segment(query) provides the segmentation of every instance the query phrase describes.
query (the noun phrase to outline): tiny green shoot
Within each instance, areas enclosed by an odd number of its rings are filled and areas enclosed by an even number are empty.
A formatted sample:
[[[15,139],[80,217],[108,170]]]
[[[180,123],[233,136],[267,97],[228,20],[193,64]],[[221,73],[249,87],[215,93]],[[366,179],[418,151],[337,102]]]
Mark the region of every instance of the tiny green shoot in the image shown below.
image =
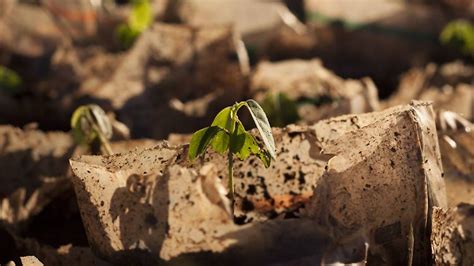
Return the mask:
[[[132,3],[133,5],[132,12],[129,17],[127,22],[119,25],[116,29],[116,35],[119,41],[123,48],[129,48],[134,42],[139,35],[151,25],[153,21],[153,17],[151,9],[149,0],[133,0]]]
[[[297,102],[290,99],[285,93],[280,92],[276,93],[268,93],[265,98],[262,102],[262,107],[265,112],[266,113],[271,124],[278,127],[283,127],[289,124],[297,122],[300,119],[298,113],[297,106]]]
[[[10,94],[16,94],[21,91],[20,90],[22,85],[22,80],[20,76],[14,71],[6,67],[2,66],[0,66],[0,90],[6,92]]]
[[[449,22],[443,29],[440,35],[440,39],[441,43],[445,45],[449,45],[457,49],[466,55],[474,56],[474,25],[466,20],[460,19]]]
[[[111,122],[103,110],[98,105],[92,104],[79,106],[74,112],[71,118],[71,127],[73,136],[76,142],[81,145],[85,145],[90,148],[93,143],[97,141],[101,144],[102,152],[108,155],[113,154],[109,141],[112,136],[112,127]]]
[[[234,195],[233,176],[233,156],[235,155],[241,160],[245,160],[252,154],[256,155],[263,163],[266,168],[270,166],[271,159],[276,157],[274,140],[268,119],[262,107],[255,101],[251,99],[249,100],[240,102],[225,108],[218,113],[210,126],[197,131],[193,135],[190,143],[188,155],[191,161],[197,157],[204,154],[209,146],[213,148],[217,153],[223,154],[227,153],[228,165],[228,187],[230,200],[233,200]],[[239,110],[243,106],[247,107],[264,143],[264,148],[259,146],[256,140],[244,127],[237,114]]]

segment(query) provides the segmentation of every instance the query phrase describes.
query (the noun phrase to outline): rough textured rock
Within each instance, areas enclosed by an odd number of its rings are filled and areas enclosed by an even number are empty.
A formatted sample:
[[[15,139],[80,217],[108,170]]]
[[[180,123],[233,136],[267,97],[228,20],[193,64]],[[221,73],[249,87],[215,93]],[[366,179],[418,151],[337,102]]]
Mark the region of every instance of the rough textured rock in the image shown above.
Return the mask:
[[[327,235],[309,219],[270,222],[266,224],[256,223],[238,227],[229,214],[228,200],[224,194],[222,182],[218,178],[217,167],[211,163],[206,163],[198,170],[181,166],[188,164],[178,157],[183,154],[182,148],[173,148],[163,143],[153,149],[108,157],[86,156],[71,160],[71,165],[75,174],[74,182],[83,219],[92,249],[102,257],[113,263],[124,264],[139,261],[144,265],[152,265],[162,260],[170,260],[171,265],[193,262],[202,265],[214,264],[239,265],[243,262],[250,263],[263,262],[261,263],[308,260],[318,264],[321,260],[322,252],[330,241]],[[305,239],[300,245],[295,243],[295,239]],[[292,243],[295,248],[288,248]]]
[[[69,158],[74,154],[78,155],[84,152],[82,149],[76,150],[76,146],[70,134],[63,132],[45,132],[38,130],[33,127],[26,127],[23,129],[5,125],[0,127],[0,166],[2,170],[0,178],[4,184],[0,189],[0,199],[12,193],[19,188],[25,189],[29,192],[41,184],[43,179],[48,183],[48,178],[57,178],[67,176],[69,170],[68,163]],[[153,147],[158,141],[142,139],[143,140],[116,141],[111,144],[114,151],[118,153],[140,148]]]
[[[68,159],[73,153],[75,146],[70,135],[62,132],[44,132],[31,128],[22,129],[9,126],[0,126],[0,167],[2,171],[0,178],[2,185],[0,189],[0,221],[18,230],[24,229],[26,223],[39,213],[59,196],[68,191],[72,192],[72,186],[66,175],[70,171],[67,165]]]
[[[192,170],[175,165],[180,159],[180,149],[169,147],[165,142],[154,149],[103,158],[97,157],[82,157],[78,160],[71,160],[72,169],[78,177],[73,179],[90,245],[103,256],[117,260],[121,256],[116,252],[123,250],[132,252],[136,248],[150,251],[155,258],[170,259],[182,253],[202,251],[221,251],[230,245],[233,241],[220,239],[223,234],[232,232],[235,228],[232,219],[222,206],[212,203],[203,187],[202,178],[216,178],[216,176],[204,177]]]
[[[323,67],[321,61],[317,59],[311,60],[288,60],[275,63],[265,62],[259,64],[251,80],[251,92],[254,98],[261,101],[265,98],[268,93],[274,94],[279,93],[283,93],[296,102],[301,101],[298,112],[300,116],[306,123],[311,124],[323,119],[335,116],[351,113],[361,113],[379,110],[379,106],[376,87],[370,79],[366,78],[359,80],[345,80],[335,75],[334,73]],[[317,103],[316,106],[313,104],[304,104],[305,100]]]
[[[2,92],[0,94],[0,123],[22,126],[28,123],[36,122],[45,130],[69,130],[69,119],[73,112],[79,105],[93,102],[94,95],[79,95],[79,89],[82,83],[88,86],[96,86],[109,77],[112,72],[123,57],[123,53],[109,53],[97,46],[78,47],[66,42],[59,45],[51,56],[51,59],[47,66],[39,66],[42,72],[40,80],[25,78],[22,89],[27,92],[32,92],[31,96],[20,95],[20,97]],[[11,65],[8,61],[2,64],[13,67],[16,71],[28,66],[32,64]],[[103,102],[99,102],[104,109],[108,106]],[[15,62],[24,62],[19,59]]]
[[[470,66],[462,64],[461,62],[454,62],[442,65],[430,64],[423,68],[413,68],[402,76],[397,92],[381,105],[385,107],[408,103],[411,99],[416,99],[433,101],[435,110],[442,109],[456,112],[462,115],[467,119],[472,120],[474,116],[474,88],[471,84],[474,73],[474,68]]]
[[[11,6],[7,6],[2,12],[6,11],[0,21],[0,28],[2,31],[2,39],[0,43],[0,54],[26,58],[30,57],[33,61],[29,70],[35,71],[27,76],[40,74],[42,70],[38,68],[46,65],[54,48],[61,39],[61,32],[54,22],[54,18],[45,10],[40,7],[23,3],[19,3]],[[40,23],[43,27],[36,27]],[[2,1],[7,3],[12,1]]]
[[[0,166],[3,170],[0,179],[4,184],[0,189],[0,220],[5,223],[17,226],[38,214],[47,206],[62,195],[73,193],[73,188],[69,179],[70,170],[67,166],[68,160],[73,154],[78,155],[86,153],[86,149],[82,147],[76,147],[70,134],[62,132],[44,132],[31,128],[22,129],[9,126],[0,126]],[[117,153],[130,151],[138,148],[142,149],[155,146],[157,141],[143,139],[111,142],[112,149]]]
[[[170,132],[189,133],[201,127],[211,119],[209,115],[243,97],[247,91],[248,59],[242,42],[231,26],[220,26],[196,27],[157,23],[142,34],[131,49],[120,53],[112,53],[99,46],[80,47],[66,42],[60,45],[58,49],[50,51],[46,62],[40,60],[39,70],[31,71],[22,69],[35,64],[10,65],[9,61],[3,62],[3,58],[10,60],[8,56],[0,56],[1,63],[18,71],[21,76],[25,77],[22,72],[32,73],[40,71],[41,82],[25,78],[25,89],[32,92],[33,97],[16,97],[0,91],[0,122],[21,125],[31,122],[39,122],[43,129],[68,129],[69,118],[75,108],[81,104],[96,103],[108,111],[116,111],[118,117],[131,128],[133,138],[148,137],[164,140]],[[4,44],[2,39],[0,51]],[[19,59],[14,62],[24,62]],[[26,45],[30,50],[34,48]]]
[[[227,0],[223,1],[217,0],[188,0],[182,1],[176,12],[181,20],[190,25],[196,26],[215,25],[234,25],[235,29],[243,36],[244,42],[254,50],[262,47],[274,33],[276,29],[280,28],[284,23],[281,14],[286,8],[284,4],[279,1],[270,2],[266,2],[251,0]]]
[[[37,258],[33,256],[25,256],[20,258],[21,264],[25,266],[40,266],[45,265]]]
[[[72,139],[69,134],[58,132],[51,132],[45,133],[38,130],[30,129],[21,130],[21,129],[9,126],[0,126],[0,167],[2,171],[0,178],[3,184],[0,189],[0,199],[21,187],[30,191],[41,183],[41,179],[47,177],[56,177],[65,176],[68,170],[67,162],[75,147]]]
[[[424,64],[435,58],[452,56],[452,50],[439,45],[438,37],[439,33],[448,22],[456,17],[448,8],[433,3],[424,5],[407,1],[375,0],[360,0],[356,2],[348,0],[305,0],[308,24],[315,25],[312,29],[313,35],[317,36],[315,43],[310,51],[312,55],[320,56],[326,64],[330,65],[333,70],[342,75],[359,77],[363,75],[367,75],[374,79],[377,84],[384,85],[379,87],[379,94],[383,97],[389,96],[392,90],[396,85],[396,73],[402,73],[414,65]]]
[[[296,209],[309,199],[319,178],[323,173],[328,158],[320,155],[321,148],[318,144],[313,130],[305,126],[291,126],[284,129],[274,128],[273,133],[277,150],[275,159],[269,168],[265,168],[263,164],[254,156],[245,161],[234,159],[235,210],[234,214],[239,223],[247,223],[253,221],[262,221]],[[213,153],[206,156],[205,160],[213,163],[219,167],[219,175],[226,183],[227,177],[227,169],[224,156]],[[254,135],[259,134],[253,130]]]
[[[465,84],[461,84],[454,87],[447,86],[442,89],[429,89],[424,92],[417,98],[424,101],[433,101],[435,110],[446,110],[455,112],[470,120],[474,120],[474,86]]]
[[[473,187],[474,181],[474,127],[470,124],[466,127],[452,128],[444,130],[440,130],[439,135],[439,139],[445,176],[448,201],[450,207],[454,207],[463,202],[465,203],[474,204],[474,191]]]
[[[234,215],[237,223],[250,223],[243,226],[237,226],[229,215],[229,208],[223,186],[227,173],[225,157],[211,152],[192,163],[187,161],[186,146],[173,147],[164,142],[152,149],[131,152],[108,157],[84,156],[71,160],[71,166],[76,176],[73,180],[90,244],[95,251],[111,261],[149,254],[165,259],[178,259],[186,254],[207,251],[219,252],[216,259],[240,254],[265,252],[268,247],[258,248],[255,244],[262,230],[268,232],[266,239],[273,239],[282,233],[279,221],[273,228],[268,218],[303,215],[306,219],[295,219],[295,225],[313,220],[314,228],[324,228],[328,234],[323,237],[364,247],[365,241],[342,239],[342,235],[353,235],[360,231],[367,236],[370,260],[382,262],[411,262],[410,250],[416,249],[415,262],[427,256],[428,221],[433,206],[446,206],[444,184],[432,108],[428,103],[418,102],[397,107],[381,112],[358,115],[349,115],[323,121],[313,126],[291,126],[281,129],[273,128],[277,147],[277,157],[270,168],[265,168],[254,156],[243,162],[234,159],[235,192]],[[309,206],[300,214],[296,210],[309,201]],[[321,239],[322,235],[312,232],[310,239]],[[150,252],[132,251],[133,247]],[[398,207],[387,209],[388,205]]]
[[[342,116],[316,124],[316,135],[323,140],[322,153],[334,156],[327,162],[327,170],[319,180],[307,209],[307,214],[328,230],[333,237],[337,239],[354,233],[360,230],[366,231],[369,239],[369,261],[381,263],[405,263],[413,260],[415,264],[427,256],[427,239],[429,231],[428,223],[433,206],[446,207],[445,190],[433,111],[430,105],[423,103],[414,103],[409,106],[398,107],[378,113]]]
[[[472,265],[474,262],[474,206],[469,204],[460,204],[458,207],[450,209],[435,208],[433,211],[432,224],[432,232],[431,237],[433,260],[433,265]]]
[[[74,179],[78,199],[91,245],[110,258],[115,251],[136,247],[148,249],[166,259],[184,253],[201,250],[223,251],[226,245],[212,245],[212,236],[205,225],[214,223],[209,217],[213,209],[222,211],[220,222],[212,228],[219,228],[219,223],[223,227],[222,231],[229,234],[237,229],[229,215],[225,216],[226,210],[223,197],[207,192],[213,183],[204,182],[203,176],[209,178],[226,177],[225,157],[210,152],[203,161],[194,163],[191,168],[185,168],[188,162],[171,159],[166,164],[152,163],[154,157],[171,158],[179,155],[182,159],[187,157],[186,149],[168,148],[164,143],[151,150],[131,153],[106,158],[94,157],[84,157],[70,161],[74,172],[79,178]],[[255,158],[242,162],[235,161],[236,195],[235,212],[242,223],[254,220],[265,220],[287,210],[298,207],[311,196],[312,186],[324,169],[324,158],[318,158],[319,149],[311,144],[315,139],[307,129],[291,129],[276,130],[275,134],[279,144],[277,161],[273,163],[273,167],[267,169]],[[114,219],[113,213],[109,213],[109,209],[118,209],[119,202],[129,202],[124,208],[135,206],[130,202],[136,202],[128,197],[127,191],[131,189],[133,176],[132,172],[136,173],[134,178],[142,180],[143,187],[150,202],[142,208],[134,207],[133,220]],[[132,229],[142,224],[141,219],[146,220],[146,215],[140,212],[158,208],[155,197],[159,197],[161,192],[162,197],[168,193],[170,197],[169,212],[155,210],[155,218],[161,222],[157,224],[158,231],[152,236],[143,238],[143,234]],[[208,206],[204,221],[199,221],[202,208],[190,210],[174,208],[175,200],[191,206]],[[237,234],[240,240],[250,244],[247,240],[250,235],[258,235],[262,232],[242,229]],[[206,198],[193,196],[192,190],[194,186],[201,187]],[[168,238],[161,240],[160,233],[164,235],[164,219],[168,219]],[[213,170],[206,175],[202,173],[204,168],[202,163],[211,163]],[[274,230],[262,228],[270,234],[266,238],[276,238]],[[146,240],[141,244],[132,245],[137,238]],[[191,225],[195,228],[202,228],[198,231],[187,229]],[[160,182],[168,183],[167,192]],[[175,186],[183,188],[186,193],[176,190]],[[173,179],[179,179],[181,183],[174,185]],[[196,170],[201,174],[201,179],[196,178]],[[192,219],[187,218],[188,213],[194,213]],[[176,228],[180,228],[180,233],[172,233]],[[174,163],[180,164],[183,166],[168,166]],[[146,239],[157,242],[153,244],[148,243]],[[158,181],[168,177],[170,181]],[[285,229],[277,226],[277,232]],[[109,205],[112,197],[114,205]],[[253,248],[243,248],[248,252]],[[159,242],[163,242],[160,251]],[[116,191],[123,191],[123,196]],[[221,185],[226,182],[217,181]],[[207,239],[205,245],[202,239]],[[161,170],[163,175],[158,175]],[[175,247],[178,242],[180,247]]]
[[[158,139],[166,138],[170,132],[190,132],[198,128],[206,121],[206,114],[213,113],[224,106],[232,103],[243,96],[247,82],[239,60],[239,53],[236,41],[238,38],[229,26],[215,26],[196,28],[179,25],[162,24],[158,23],[142,34],[134,45],[116,66],[114,73],[111,77],[100,82],[83,83],[79,93],[84,96],[88,95],[109,105],[116,111],[120,120],[127,124],[135,137],[152,137]],[[172,103],[177,102],[183,104],[203,98],[204,103],[199,105],[197,110],[190,112],[181,109]]]
[[[135,150],[151,148],[155,146],[160,143],[160,141],[149,139],[136,139],[132,140],[124,140],[111,142],[111,147],[115,154],[116,153],[127,153],[127,152]]]
[[[0,200],[0,221],[12,225],[20,225],[20,223],[26,221],[43,210],[45,206],[52,202],[58,196],[67,191],[71,191],[72,188],[68,179],[64,177],[60,178],[44,178],[39,186],[34,189],[32,193],[27,194],[27,190],[23,187],[16,190],[6,197]]]

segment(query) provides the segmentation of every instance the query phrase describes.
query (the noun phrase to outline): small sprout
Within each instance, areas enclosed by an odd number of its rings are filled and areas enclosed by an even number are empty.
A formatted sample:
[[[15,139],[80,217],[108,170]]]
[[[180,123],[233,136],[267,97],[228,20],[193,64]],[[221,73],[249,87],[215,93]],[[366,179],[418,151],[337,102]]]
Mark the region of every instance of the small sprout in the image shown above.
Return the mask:
[[[440,39],[441,43],[445,45],[449,45],[457,49],[466,55],[474,56],[474,25],[466,20],[460,19],[452,21],[445,26],[442,31],[440,35]]]
[[[252,154],[256,155],[264,164],[266,168],[270,166],[271,159],[276,157],[275,150],[275,145],[269,122],[264,111],[256,101],[252,100],[247,100],[225,108],[218,113],[210,126],[197,131],[193,135],[190,143],[188,156],[191,161],[204,153],[210,145],[216,152],[223,154],[227,152],[228,158],[228,170],[229,174],[228,185],[229,195],[232,200],[234,195],[233,180],[233,155],[235,154],[240,160],[244,160]],[[243,106],[247,107],[262,138],[265,148],[261,148],[254,137],[246,131],[237,114],[239,110]]]
[[[19,93],[22,85],[22,81],[20,77],[17,73],[10,69],[3,66],[0,66],[0,89],[1,91],[5,91],[10,94],[14,94]]]
[[[85,145],[91,147],[93,143],[100,143],[102,149],[105,154],[109,155],[113,154],[109,141],[112,136],[112,124],[102,108],[94,104],[90,104],[81,106],[75,110],[71,118],[71,125],[73,136],[76,142],[81,145]]]
[[[128,19],[127,23],[120,24],[116,29],[116,35],[119,41],[123,48],[129,48],[134,42],[139,35],[151,25],[153,18],[150,5],[149,0],[133,0],[133,7],[132,12]]]
[[[279,127],[282,127],[295,122],[299,120],[299,117],[297,109],[297,103],[289,98],[285,93],[278,92],[274,94],[268,93],[262,103],[262,107],[265,112],[268,116],[268,118],[272,125]]]

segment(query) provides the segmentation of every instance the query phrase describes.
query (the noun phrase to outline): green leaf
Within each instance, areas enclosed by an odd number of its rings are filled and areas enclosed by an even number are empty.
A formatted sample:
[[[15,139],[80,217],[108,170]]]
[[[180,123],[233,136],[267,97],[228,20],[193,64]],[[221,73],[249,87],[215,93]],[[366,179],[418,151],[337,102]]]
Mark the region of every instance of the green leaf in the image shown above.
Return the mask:
[[[268,119],[264,111],[258,103],[251,99],[246,101],[246,105],[249,110],[259,132],[262,138],[266,148],[272,158],[276,157],[275,151],[276,151],[275,145],[272,133],[270,123],[269,125]]]
[[[74,129],[80,127],[80,118],[84,116],[87,111],[87,107],[85,106],[81,106],[76,109],[71,117],[70,125],[72,129]]]
[[[242,148],[245,142],[245,137],[244,132],[245,134],[245,129],[240,121],[237,121],[236,126],[237,126],[237,130],[232,134],[230,136],[230,151],[235,154],[239,152]]]
[[[132,12],[129,17],[127,23],[123,23],[118,26],[115,30],[116,35],[123,49],[124,48],[129,48],[134,42],[139,35],[151,25],[153,21],[153,17],[150,5],[149,0],[134,0],[133,3],[133,7]]]
[[[129,17],[129,21],[128,23],[131,29],[135,31],[141,32],[143,31],[151,25],[153,19],[151,10],[149,0],[135,0],[133,3],[133,8],[131,16]]]
[[[234,125],[232,123],[232,107],[226,107],[219,112],[214,119],[211,125],[212,126],[216,126],[228,132],[228,133],[232,133],[234,129]]]
[[[191,140],[189,147],[188,156],[190,160],[194,159],[198,156],[204,153],[210,144],[212,140],[221,129],[220,128],[215,126],[210,126],[212,127],[207,127],[200,130],[194,133]]]
[[[116,29],[116,35],[122,47],[123,48],[127,48],[131,47],[135,40],[140,34],[141,32],[133,29],[127,24],[120,24]]]
[[[242,135],[244,139],[244,143],[241,148],[236,154],[239,159],[244,160],[250,156],[252,154],[257,154],[261,151],[255,139],[252,135],[247,132],[246,132]]]
[[[223,130],[219,130],[213,139],[211,143],[213,149],[217,152],[222,154],[226,152],[229,148],[230,144],[230,138],[229,134],[225,131]]]
[[[10,69],[3,66],[0,66],[0,90],[6,90],[8,93],[15,94],[19,92],[22,84],[22,81],[19,75],[14,71]]]
[[[230,148],[232,153],[236,154],[239,159],[244,160],[252,154],[257,154],[261,151],[254,137],[246,131],[242,123],[239,120],[237,123],[237,129],[236,133],[231,138],[231,144]]]
[[[266,168],[268,168],[270,166],[271,162],[271,156],[268,151],[264,150],[261,150],[258,154],[258,156],[263,163]]]
[[[474,55],[474,25],[467,20],[461,19],[450,21],[445,27],[444,27],[440,35],[440,39],[441,43],[445,45],[449,45],[459,50],[463,53],[467,55]]]

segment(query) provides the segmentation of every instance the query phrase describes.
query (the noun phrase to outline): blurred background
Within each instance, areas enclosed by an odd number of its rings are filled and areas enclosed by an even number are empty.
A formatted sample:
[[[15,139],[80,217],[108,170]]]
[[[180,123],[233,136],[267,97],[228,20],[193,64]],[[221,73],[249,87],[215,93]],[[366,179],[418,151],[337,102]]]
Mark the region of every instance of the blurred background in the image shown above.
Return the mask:
[[[190,133],[208,125],[219,110],[238,101],[253,98],[263,106],[273,126],[281,127],[293,123],[305,125],[338,115],[378,111],[416,99],[434,101],[445,173],[453,178],[447,186],[452,207],[461,202],[474,203],[474,137],[470,129],[474,114],[474,0],[464,0],[157,0],[0,0],[0,171],[0,263],[28,254],[34,254],[52,265],[70,263],[74,258],[91,256],[72,187],[67,177],[71,175],[68,162],[71,156],[86,153],[78,149],[70,134],[70,117],[78,106],[93,103],[99,105],[113,122],[114,138],[114,152],[126,151],[138,146],[152,146],[164,138],[174,144],[187,143]]]
[[[421,87],[466,84],[472,84],[471,62],[474,52],[473,1],[466,0],[412,1],[382,0],[290,0],[286,1],[178,0],[123,1],[101,0],[59,0],[27,1],[1,0],[0,5],[0,62],[1,68],[0,123],[22,126],[34,122],[43,130],[69,130],[69,116],[76,107],[85,103],[98,103],[102,108],[112,112],[130,128],[133,137],[165,138],[172,132],[190,133],[206,124],[215,110],[244,98],[264,98],[261,93],[286,91],[291,100],[324,104],[346,93],[335,80],[370,78],[381,101],[389,100],[388,105],[401,103],[402,99],[391,99],[404,86],[413,87],[407,79],[408,71],[443,72],[435,75],[445,75],[435,84],[425,84]],[[320,69],[329,73],[324,75],[314,75],[313,84],[306,84],[308,93],[291,91],[283,82],[291,83],[288,79],[301,80],[302,72]],[[421,96],[421,90],[412,87],[405,100]],[[454,61],[450,70],[442,71],[438,66]],[[294,67],[284,67],[286,60],[293,60]],[[277,70],[288,77],[277,75]]]

